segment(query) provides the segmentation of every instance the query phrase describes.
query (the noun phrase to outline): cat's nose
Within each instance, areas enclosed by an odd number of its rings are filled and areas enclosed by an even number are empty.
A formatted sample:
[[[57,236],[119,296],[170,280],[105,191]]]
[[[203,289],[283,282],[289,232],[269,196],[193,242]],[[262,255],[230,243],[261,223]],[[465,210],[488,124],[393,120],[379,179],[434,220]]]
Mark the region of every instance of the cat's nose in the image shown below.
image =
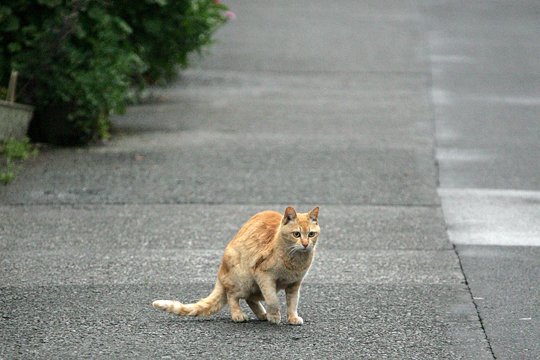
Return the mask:
[[[309,244],[307,243],[302,243],[303,247],[306,248],[307,248]]]

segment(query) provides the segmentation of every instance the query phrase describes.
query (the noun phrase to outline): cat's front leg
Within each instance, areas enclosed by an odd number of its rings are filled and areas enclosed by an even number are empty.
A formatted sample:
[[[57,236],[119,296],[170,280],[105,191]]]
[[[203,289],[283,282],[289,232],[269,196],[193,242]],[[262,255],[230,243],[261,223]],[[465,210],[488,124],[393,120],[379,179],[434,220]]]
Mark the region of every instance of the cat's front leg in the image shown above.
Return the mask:
[[[289,324],[294,325],[303,325],[303,319],[298,316],[297,308],[298,306],[299,298],[300,282],[289,285],[285,290],[286,294],[287,312],[287,319]]]
[[[263,275],[259,275],[256,277],[256,281],[264,298],[265,304],[266,302],[267,312],[266,317],[268,321],[275,324],[279,324],[281,321],[281,315],[280,310],[279,299],[277,295],[276,282],[271,276],[265,274]]]
[[[267,320],[267,315],[266,311],[258,299],[249,298],[245,300],[249,306],[252,310],[259,320]]]

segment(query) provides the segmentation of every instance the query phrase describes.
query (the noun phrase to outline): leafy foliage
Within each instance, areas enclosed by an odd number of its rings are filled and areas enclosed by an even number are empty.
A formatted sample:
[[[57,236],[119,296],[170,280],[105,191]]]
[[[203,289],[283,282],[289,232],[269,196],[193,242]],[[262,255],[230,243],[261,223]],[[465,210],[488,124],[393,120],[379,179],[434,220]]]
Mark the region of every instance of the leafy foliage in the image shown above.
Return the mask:
[[[132,31],[129,36],[129,42],[132,51],[138,55],[147,67],[144,72],[144,79],[148,82],[168,80],[175,77],[177,64],[183,67],[188,66],[188,54],[194,51],[198,51],[201,47],[210,43],[212,34],[225,20],[226,7],[219,2],[204,0],[180,1],[150,0],[144,1],[119,0],[115,6],[116,14],[130,25]]]
[[[210,42],[211,35],[226,19],[225,15],[226,7],[213,0],[143,0],[139,1],[119,0],[113,2],[85,0],[11,0],[8,5],[0,5],[0,83],[6,83],[12,68],[17,70],[20,75],[18,101],[34,105],[36,110],[31,126],[30,133],[35,140],[66,144],[82,144],[95,137],[107,137],[108,115],[123,111],[130,87],[136,82],[139,88],[147,83],[173,78],[177,64],[187,66],[187,54]],[[52,129],[54,133],[43,136]]]
[[[15,177],[18,169],[17,162],[26,160],[37,155],[38,150],[30,144],[28,137],[21,140],[7,139],[0,146],[0,158],[4,159],[0,168],[0,183],[7,184],[12,181]]]

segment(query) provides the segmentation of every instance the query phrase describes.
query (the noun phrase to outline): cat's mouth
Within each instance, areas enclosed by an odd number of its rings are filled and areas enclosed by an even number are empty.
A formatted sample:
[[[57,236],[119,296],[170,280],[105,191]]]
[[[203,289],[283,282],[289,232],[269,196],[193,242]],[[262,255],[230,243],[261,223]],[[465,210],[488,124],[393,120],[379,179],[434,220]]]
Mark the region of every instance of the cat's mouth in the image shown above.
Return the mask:
[[[312,245],[305,247],[301,245],[296,245],[290,248],[289,247],[288,255],[292,257],[293,257],[296,255],[302,254],[303,255],[310,253],[314,250],[314,246]]]

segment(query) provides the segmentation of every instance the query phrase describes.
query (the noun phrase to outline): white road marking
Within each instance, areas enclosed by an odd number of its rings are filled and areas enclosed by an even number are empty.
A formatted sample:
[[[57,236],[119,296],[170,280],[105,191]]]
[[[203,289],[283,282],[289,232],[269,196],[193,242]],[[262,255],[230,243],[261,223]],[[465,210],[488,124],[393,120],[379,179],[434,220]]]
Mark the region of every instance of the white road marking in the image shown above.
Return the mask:
[[[442,89],[433,88],[431,92],[432,100],[435,105],[449,105],[453,103],[453,101],[449,93],[449,92],[446,91]]]
[[[461,189],[439,188],[438,193],[441,198],[443,211],[448,227],[448,232],[451,242],[458,244],[487,245],[520,246],[540,246],[540,192],[534,191],[491,189]]]

